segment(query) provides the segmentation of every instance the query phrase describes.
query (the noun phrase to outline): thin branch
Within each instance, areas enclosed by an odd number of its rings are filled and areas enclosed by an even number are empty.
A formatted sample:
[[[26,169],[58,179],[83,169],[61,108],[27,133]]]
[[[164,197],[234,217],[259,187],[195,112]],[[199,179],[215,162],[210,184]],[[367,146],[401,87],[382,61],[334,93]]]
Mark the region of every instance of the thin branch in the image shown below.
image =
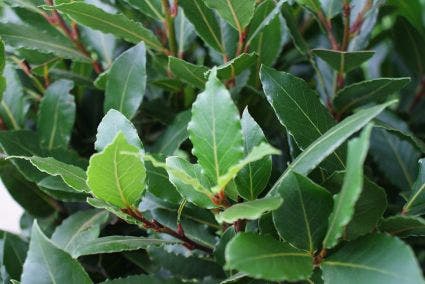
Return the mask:
[[[168,42],[168,46],[170,51],[173,56],[177,56],[177,44],[175,31],[174,18],[177,13],[177,9],[175,6],[175,2],[171,8],[168,0],[161,0],[162,6],[163,11],[165,16],[164,26],[167,33]]]

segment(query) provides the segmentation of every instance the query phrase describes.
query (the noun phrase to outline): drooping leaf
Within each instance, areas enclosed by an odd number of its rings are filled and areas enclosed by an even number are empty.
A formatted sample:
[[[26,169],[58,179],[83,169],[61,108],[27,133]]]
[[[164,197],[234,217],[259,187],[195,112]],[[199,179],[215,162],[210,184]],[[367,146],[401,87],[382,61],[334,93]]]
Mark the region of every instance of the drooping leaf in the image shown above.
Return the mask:
[[[240,171],[236,177],[235,182],[237,186],[238,193],[247,200],[254,200],[264,189],[268,182],[271,172],[272,163],[270,156],[266,156],[260,160],[250,163],[242,169]],[[247,108],[243,113],[241,122],[244,139],[244,143],[245,155],[248,155],[252,149],[262,143],[266,142],[265,136],[262,130],[249,113]]]
[[[325,235],[328,223],[327,220],[332,210],[333,201],[330,193],[325,189],[303,176],[296,173],[290,173],[282,185],[279,189],[279,194],[284,200],[284,204],[276,210],[272,212],[274,224],[280,236],[289,243],[296,247],[313,253],[318,247]]]
[[[348,52],[331,50],[321,49],[315,49],[311,52],[323,60],[327,63],[335,70],[341,72],[346,73],[358,67],[373,56],[375,52],[373,51],[354,51]]]
[[[408,246],[398,239],[387,235],[380,234],[378,235],[370,235],[348,243],[336,252],[328,257],[321,265],[325,282],[330,284],[343,283],[349,284],[353,283],[369,283],[373,284],[388,283],[424,283],[422,273],[412,251]]]
[[[170,56],[169,59],[169,67],[172,73],[179,79],[197,88],[204,89],[206,81],[205,74],[208,70],[205,66],[197,65],[192,64],[181,59]]]
[[[396,215],[383,219],[379,225],[379,230],[401,238],[410,237],[425,236],[425,222],[424,218],[411,216]]]
[[[111,109],[115,109],[125,115],[130,120],[136,113],[143,99],[146,86],[146,52],[144,42],[137,45],[122,53],[114,62],[109,72],[108,79],[106,86],[105,94],[104,111],[106,112]]]
[[[67,253],[57,247],[44,235],[36,220],[33,225],[30,245],[27,257],[24,264],[22,277],[21,279],[23,284],[64,283],[86,284],[93,283],[88,275],[84,270],[82,266]]]
[[[102,226],[108,221],[109,215],[108,211],[93,209],[80,211],[72,215],[63,221],[55,230],[51,238],[52,242],[57,246],[68,253],[74,258],[78,257],[78,253],[75,252],[81,247],[93,240],[98,238]]]
[[[111,108],[106,114],[98,125],[96,137],[95,148],[98,151],[102,151],[106,146],[110,144],[119,132],[123,133],[128,143],[135,146],[139,148],[143,147],[142,143],[139,138],[137,130],[133,124],[120,112]]]
[[[238,220],[255,220],[261,217],[265,213],[269,211],[273,211],[281,206],[283,199],[279,197],[266,197],[268,198],[259,199],[236,204],[228,208],[217,215],[216,219],[221,223],[225,222],[231,224]]]
[[[161,46],[159,41],[152,32],[144,27],[140,24],[130,19],[123,15],[108,13],[97,7],[83,2],[77,1],[58,5],[53,8],[67,15],[77,22],[93,29],[112,34],[127,41],[137,44],[142,41],[149,47],[158,51],[165,52],[165,48]]]
[[[425,159],[423,158],[419,160],[419,172],[415,182],[414,182],[410,196],[406,204],[403,208],[403,211],[412,215],[422,215],[425,210]]]
[[[62,79],[55,82],[48,87],[41,101],[38,115],[37,128],[40,138],[40,144],[49,150],[56,148],[67,148],[70,138],[75,119],[76,108],[74,98],[70,93],[74,86],[72,81]]]
[[[344,228],[350,221],[354,213],[355,204],[359,198],[363,188],[363,166],[369,147],[369,141],[372,128],[372,125],[368,125],[362,132],[359,137],[351,140],[348,147],[347,167],[341,191],[335,196],[335,200],[333,210],[329,218],[329,226],[324,240],[323,241],[323,247],[328,248],[328,249],[334,247],[343,233]]]
[[[104,148],[102,152],[96,154],[91,157],[89,166],[87,170],[87,183],[92,192],[96,197],[121,208],[129,208],[135,205],[140,199],[145,187],[146,170],[143,163],[139,157],[131,154],[138,154],[139,150],[138,148],[128,143],[123,133],[120,131],[111,144]]]
[[[372,119],[381,113],[387,106],[394,104],[394,100],[387,103],[365,109],[360,111],[344,120],[329,130],[301,153],[290,165],[286,171],[282,174],[271,190],[269,194],[276,194],[278,189],[282,186],[283,182],[291,171],[301,174],[306,175],[308,174],[333,151],[341,145],[347,139],[353,134],[363,127]]]
[[[219,177],[224,174],[243,157],[243,138],[238,111],[231,98],[230,94],[222,84],[216,77],[216,71],[213,69],[210,74],[209,79],[206,85],[206,90],[197,96],[197,98],[192,107],[192,118],[188,126],[189,138],[193,145],[193,154],[198,158],[198,162],[202,167],[206,174],[214,183],[218,183]]]
[[[288,73],[280,72],[266,66],[262,66],[260,75],[264,91],[268,99],[280,121],[294,138],[298,145],[302,150],[306,148],[327,131],[336,124],[329,112],[321,103],[316,92],[311,89],[305,81]],[[345,156],[344,151],[338,150],[322,164],[325,168],[332,172],[332,171],[345,168],[344,162]]]
[[[16,235],[6,232],[4,232],[3,237],[3,259],[0,258],[0,262],[4,265],[8,274],[9,274],[10,278],[14,279],[19,280],[21,276],[22,270],[27,253],[28,247],[28,243],[20,237]]]
[[[219,15],[238,31],[242,32],[252,19],[254,13],[255,5],[255,0],[206,0],[205,3],[208,7],[217,11]]]
[[[87,62],[91,60],[83,54],[75,47],[71,41],[64,37],[56,34],[53,35],[47,32],[38,29],[29,25],[25,25],[16,23],[0,23],[0,35],[7,44],[17,48],[23,48],[35,50],[45,53],[51,53],[59,57]]]
[[[230,269],[235,269],[248,275],[254,278],[258,278],[273,281],[281,281],[285,280],[292,281],[307,279],[313,271],[313,260],[309,253],[296,249],[286,243],[281,242],[266,235],[261,236],[254,233],[240,233],[229,242],[226,248],[225,254],[226,260],[226,267]]]
[[[221,40],[222,36],[220,26],[214,14],[211,10],[206,7],[204,0],[182,0],[178,3],[183,9],[186,16],[193,25],[198,35],[209,45],[220,53],[224,53],[225,49],[223,44]]]
[[[380,78],[367,81],[364,81],[350,85],[339,91],[333,101],[335,107],[339,113],[344,113],[366,104],[373,102],[378,103],[382,103],[391,95],[397,92],[410,82],[410,78]]]

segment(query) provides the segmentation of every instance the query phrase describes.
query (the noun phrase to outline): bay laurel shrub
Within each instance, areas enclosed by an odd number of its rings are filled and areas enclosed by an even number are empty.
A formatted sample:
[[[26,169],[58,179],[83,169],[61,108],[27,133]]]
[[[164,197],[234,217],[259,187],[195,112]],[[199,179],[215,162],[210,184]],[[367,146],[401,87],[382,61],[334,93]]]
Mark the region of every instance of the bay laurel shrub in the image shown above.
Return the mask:
[[[265,283],[278,282],[354,284],[424,283],[422,268],[425,264],[425,163],[425,2],[420,0],[399,1],[393,0],[91,0],[3,0],[1,7],[0,143],[2,152],[0,176],[9,193],[26,211],[21,217],[19,234],[2,231],[0,235],[0,279],[2,283]]]

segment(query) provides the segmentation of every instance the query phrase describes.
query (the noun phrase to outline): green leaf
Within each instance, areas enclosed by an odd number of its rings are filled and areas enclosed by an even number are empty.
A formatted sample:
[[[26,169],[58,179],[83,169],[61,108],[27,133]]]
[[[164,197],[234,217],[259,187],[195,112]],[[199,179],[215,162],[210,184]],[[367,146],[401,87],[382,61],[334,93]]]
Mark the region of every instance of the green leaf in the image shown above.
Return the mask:
[[[115,206],[109,203],[99,199],[91,198],[87,198],[87,203],[92,206],[99,209],[104,209],[112,213],[121,219],[125,221],[130,224],[136,225],[142,227],[143,225],[140,221],[122,211],[121,208]]]
[[[219,23],[215,17],[214,13],[209,9],[205,5],[204,0],[180,0],[179,4],[183,9],[186,16],[193,25],[197,33],[202,39],[205,42],[210,46],[219,52],[223,54],[225,53],[225,49],[223,44],[221,41],[222,37],[221,30]]]
[[[362,110],[347,118],[329,130],[307,148],[290,164],[288,168],[281,176],[272,188],[269,194],[275,194],[278,189],[280,188],[290,172],[296,172],[300,174],[307,175],[321,162],[347,139],[353,134],[363,127],[372,119],[381,113],[387,106],[394,104],[395,100],[387,103],[365,109]]]
[[[75,119],[76,109],[74,98],[70,93],[74,86],[72,81],[62,79],[55,82],[48,87],[41,101],[38,115],[37,128],[40,138],[40,144],[49,150],[56,148],[67,148],[71,135]]]
[[[283,206],[272,212],[274,224],[281,238],[282,238],[294,246],[312,253],[318,248],[326,233],[328,223],[327,220],[332,210],[333,200],[331,195],[327,190],[311,181],[310,179],[296,173],[290,173],[282,185],[279,189],[279,194],[285,201]]]
[[[368,125],[362,132],[358,138],[355,138],[350,141],[348,146],[347,167],[341,191],[335,196],[334,208],[329,218],[329,226],[324,240],[323,241],[323,247],[329,249],[335,246],[343,233],[344,228],[350,221],[354,213],[355,204],[359,198],[363,188],[363,165],[366,158],[369,147],[369,141],[372,128],[372,125]]]
[[[29,108],[29,104],[27,100],[24,96],[23,88],[21,82],[15,69],[10,64],[6,64],[4,72],[4,76],[6,80],[6,87],[4,91],[2,99],[0,103],[0,114],[4,122],[9,129],[19,130],[23,126],[25,119],[26,114]]]
[[[167,128],[157,140],[151,149],[151,151],[155,152],[160,153],[167,156],[174,154],[176,150],[178,150],[180,146],[188,137],[187,126],[191,118],[191,111],[184,111],[178,114],[177,114],[175,118],[171,124]]]
[[[37,183],[39,189],[48,195],[55,199],[66,202],[83,202],[87,199],[87,194],[77,191],[71,187],[66,184],[61,177],[57,176],[47,176]]]
[[[93,283],[88,275],[84,270],[82,266],[67,253],[57,247],[44,235],[36,221],[35,221],[32,229],[30,246],[26,260],[23,269],[22,280],[22,284],[33,284],[56,283],[65,283],[80,284]]]
[[[56,208],[54,201],[41,191],[39,190],[35,184],[26,180],[15,167],[9,165],[1,167],[0,172],[1,179],[5,187],[9,193],[17,203],[29,213],[36,217],[44,217],[48,216],[54,212]]]
[[[263,191],[267,184],[271,173],[272,165],[271,156],[269,155],[255,162],[250,163],[240,170],[235,180],[239,194],[246,200],[253,200]],[[267,142],[264,134],[261,128],[251,116],[246,108],[243,113],[241,122],[244,139],[244,143],[245,155],[248,155],[254,147],[266,142]]]
[[[223,175],[218,178],[217,185],[212,188],[212,192],[217,193],[227,186],[228,183],[232,181],[243,168],[252,163],[260,160],[265,157],[272,155],[280,155],[281,152],[273,147],[267,143],[263,142],[257,146],[254,146],[249,154],[244,158],[237,163],[230,167],[228,171]]]
[[[34,156],[30,157],[16,156],[11,156],[11,158],[14,158],[27,160],[39,170],[52,176],[60,176],[67,185],[78,191],[83,192],[89,192],[90,190],[86,183],[86,174],[84,170],[80,168],[73,165],[67,164],[57,160],[51,157],[42,157]]]
[[[320,0],[296,0],[299,4],[304,6],[309,9],[313,12],[316,13],[322,10],[321,5],[319,1]]]
[[[358,67],[373,56],[375,52],[373,51],[353,51],[349,52],[332,50],[320,49],[315,49],[311,52],[326,62],[331,67],[336,71],[346,73]]]
[[[421,236],[425,236],[425,220],[420,217],[409,216],[397,215],[383,219],[379,225],[379,230],[402,238]]]
[[[291,7],[288,3],[283,4],[282,12],[282,16],[283,16],[285,20],[293,42],[296,48],[302,55],[310,57],[310,49],[307,42],[305,40],[300,32],[298,28],[298,24]]]
[[[75,252],[81,247],[93,240],[97,239],[100,233],[101,228],[109,220],[109,215],[108,211],[93,209],[80,211],[65,219],[55,230],[51,238],[52,242],[57,246],[68,253],[74,258],[78,258],[78,253]]]
[[[288,244],[278,241],[267,235],[260,236],[254,233],[240,233],[228,243],[225,253],[226,261],[226,267],[229,269],[235,269],[248,275],[255,278],[273,281],[281,281],[285,280],[292,281],[307,279],[313,271],[313,258],[307,253],[294,248]]]
[[[3,96],[3,92],[5,91],[6,87],[6,79],[3,74],[4,72],[6,61],[5,46],[4,41],[0,39],[0,101],[2,100]],[[1,108],[1,104],[0,106]]]
[[[108,75],[108,80],[106,84],[104,107],[105,113],[111,109],[115,109],[125,115],[129,119],[133,118],[142,102],[146,86],[146,52],[144,43],[143,42],[122,53],[113,63]]]
[[[209,181],[207,177],[203,175],[201,166],[197,164],[193,164],[181,158],[177,157],[169,157],[165,160],[168,167],[167,169],[170,181],[174,184],[177,190],[183,198],[196,205],[202,208],[215,208],[216,206],[211,200],[210,195],[207,195],[208,189],[212,186]],[[179,170],[192,179],[188,179],[182,178],[179,174]],[[197,184],[193,184],[190,180],[195,180],[204,188],[203,190],[199,189]]]
[[[407,3],[403,1],[389,0],[386,4],[393,6],[397,8],[397,12],[409,21],[411,25],[413,25],[416,29],[417,30],[423,34],[421,35],[425,35],[423,15],[422,14],[422,7],[420,1],[414,0]]]
[[[200,65],[195,65],[175,57],[169,56],[169,68],[176,78],[180,79],[182,81],[195,87],[200,89],[204,89],[206,81],[205,74],[208,70],[208,68],[204,66]]]
[[[0,257],[0,260],[6,269],[7,273],[9,274],[10,278],[14,279],[19,280],[21,276],[22,270],[27,253],[28,247],[28,243],[18,236],[4,231],[3,238],[3,258]]]
[[[327,258],[321,265],[325,282],[331,284],[342,283],[346,284],[363,283],[377,284],[386,283],[424,283],[421,271],[411,248],[398,239],[385,235],[371,235],[349,243]]]
[[[99,31],[106,33],[110,33],[129,42],[137,44],[142,41],[149,47],[158,51],[166,52],[166,50],[152,32],[144,27],[140,24],[130,19],[123,15],[117,14],[110,14],[97,7],[80,1],[58,5],[53,8],[67,15],[78,23]]]
[[[125,2],[127,2],[132,6],[139,10],[141,12],[155,20],[157,20],[164,21],[164,17],[161,5],[161,2],[158,0],[125,0]]]
[[[418,172],[418,164],[417,162],[421,156],[421,151],[411,144],[410,139],[406,138],[407,137],[402,138],[393,132],[389,132],[383,128],[375,128],[372,134],[371,147],[371,155],[381,173],[393,184],[403,191],[407,191],[411,189],[414,183],[414,179]]]
[[[0,35],[7,44],[17,48],[24,48],[38,51],[44,53],[51,53],[59,57],[76,60],[84,62],[89,62],[90,58],[81,53],[73,44],[70,40],[59,34],[52,34],[38,29],[32,26],[14,23],[0,23]]]
[[[146,170],[143,163],[139,157],[131,154],[138,154],[138,148],[128,143],[123,133],[121,131],[115,138],[112,143],[105,147],[103,151],[92,156],[87,171],[87,183],[92,192],[96,197],[112,204],[120,208],[129,208],[136,205],[140,199],[145,187]]]
[[[317,93],[309,87],[305,81],[288,73],[277,71],[263,65],[261,69],[261,79],[264,91],[268,99],[280,121],[294,138],[298,145],[302,150],[306,148],[327,131],[336,124],[336,123],[328,111],[320,101]],[[345,168],[344,162],[345,154],[343,150],[337,150],[331,157],[327,159],[323,166],[331,172]]]
[[[406,204],[403,208],[403,211],[412,215],[422,215],[425,211],[425,158],[419,159],[419,172],[417,178],[412,187],[412,191],[408,200]]]
[[[372,102],[377,103],[383,103],[393,94],[399,91],[410,82],[410,78],[404,77],[406,78],[382,78],[364,81],[350,85],[339,91],[333,101],[335,107],[340,114],[350,111],[354,109]]]
[[[321,6],[324,7],[324,12],[327,18],[330,19],[334,18],[334,17],[342,12],[343,6],[343,1],[335,0],[320,0]],[[352,8],[354,6],[353,4]]]
[[[283,199],[279,197],[266,197],[266,198],[254,200],[236,204],[226,209],[217,215],[216,218],[220,223],[226,222],[225,223],[231,224],[238,220],[255,220],[261,217],[265,213],[277,209],[283,203]]]
[[[218,183],[220,176],[226,173],[231,167],[242,159],[243,155],[243,138],[238,110],[232,100],[230,94],[221,82],[217,79],[215,70],[213,68],[206,86],[206,90],[198,95],[192,107],[192,118],[188,126],[189,138],[193,145],[193,154],[198,158],[198,162],[202,167],[206,174],[214,183]]]
[[[120,112],[111,108],[106,114],[98,125],[96,137],[95,148],[97,151],[101,151],[108,145],[113,141],[117,134],[121,131],[124,135],[128,143],[137,147],[141,149],[143,146],[138,134],[137,130],[133,124]]]
[[[98,238],[84,243],[79,245],[75,250],[73,254],[75,258],[86,255],[100,254],[107,253],[112,253],[142,249],[146,248],[153,245],[163,245],[176,243],[176,242],[159,239],[147,238],[128,236],[108,236],[106,237]]]
[[[258,56],[257,54],[253,52],[254,53],[243,53],[237,57],[234,58],[226,63],[221,65],[217,67],[217,77],[223,80],[229,79],[233,78],[241,73],[246,70],[257,61]]]
[[[123,278],[119,278],[110,280],[106,280],[105,282],[101,282],[101,284],[138,284],[142,283],[155,284],[180,284],[185,283],[181,281],[183,280],[179,280],[171,278],[161,278],[154,275],[149,275],[144,274],[140,275],[134,275]],[[139,0],[134,0],[137,1]]]
[[[245,28],[250,22],[253,16],[255,7],[255,0],[205,0],[205,4],[210,8],[216,10],[220,16],[238,31],[242,33]]]

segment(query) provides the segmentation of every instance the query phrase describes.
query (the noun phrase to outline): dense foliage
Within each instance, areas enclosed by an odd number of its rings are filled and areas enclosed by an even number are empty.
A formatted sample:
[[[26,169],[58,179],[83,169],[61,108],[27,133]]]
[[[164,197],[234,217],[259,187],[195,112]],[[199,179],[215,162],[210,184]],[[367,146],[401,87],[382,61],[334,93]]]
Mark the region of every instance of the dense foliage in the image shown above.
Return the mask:
[[[242,283],[282,282],[345,284],[356,283],[424,283],[422,268],[425,262],[425,164],[425,0],[103,0],[3,0],[1,11],[0,90],[2,94],[0,108],[1,179],[11,195],[26,211],[21,219],[21,235],[0,231],[0,282],[5,283]]]

